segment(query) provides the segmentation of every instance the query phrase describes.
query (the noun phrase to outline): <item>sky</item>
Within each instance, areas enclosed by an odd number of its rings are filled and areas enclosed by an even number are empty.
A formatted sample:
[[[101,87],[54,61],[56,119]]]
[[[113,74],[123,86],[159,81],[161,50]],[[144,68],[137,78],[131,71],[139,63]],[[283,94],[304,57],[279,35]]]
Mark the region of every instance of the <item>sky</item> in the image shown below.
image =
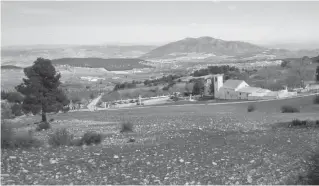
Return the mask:
[[[162,44],[182,39],[188,37],[194,37],[209,36],[225,40],[236,40],[245,41],[257,44],[309,43],[319,43],[319,1],[305,2],[301,1],[297,2],[281,2],[275,1],[263,2],[259,1],[251,2],[220,2],[216,1],[206,2],[163,2],[138,2],[82,1],[49,1],[17,2],[1,1],[1,46],[34,45],[81,44],[85,45],[98,44]]]

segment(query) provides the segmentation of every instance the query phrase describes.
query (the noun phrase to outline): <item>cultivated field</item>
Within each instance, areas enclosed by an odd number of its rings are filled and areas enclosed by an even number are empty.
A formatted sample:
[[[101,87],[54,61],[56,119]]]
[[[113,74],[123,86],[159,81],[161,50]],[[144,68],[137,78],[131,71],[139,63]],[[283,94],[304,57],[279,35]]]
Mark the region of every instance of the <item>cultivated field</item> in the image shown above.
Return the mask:
[[[85,147],[62,147],[54,148],[47,145],[48,134],[53,133],[52,129],[35,133],[36,137],[44,141],[43,147],[34,149],[2,150],[1,162],[2,184],[120,184],[294,184],[300,174],[305,174],[310,163],[309,158],[317,150],[319,142],[319,127],[308,128],[304,127],[288,127],[288,124],[282,124],[296,118],[302,119],[319,120],[319,106],[313,104],[313,96],[307,97],[256,103],[256,110],[252,112],[247,112],[248,103],[221,105],[198,105],[174,107],[160,107],[93,112],[80,112],[66,113],[48,116],[56,120],[52,123],[53,129],[64,127],[77,136],[79,136],[89,129],[103,133],[105,137],[101,145]],[[13,125],[19,130],[27,130],[33,127],[33,122],[40,119],[38,117],[25,117],[14,121]],[[133,133],[119,134],[119,122],[127,120],[133,123],[135,127]],[[300,108],[300,113],[280,113],[281,105],[290,105]],[[134,138],[136,142],[128,143],[129,138]]]

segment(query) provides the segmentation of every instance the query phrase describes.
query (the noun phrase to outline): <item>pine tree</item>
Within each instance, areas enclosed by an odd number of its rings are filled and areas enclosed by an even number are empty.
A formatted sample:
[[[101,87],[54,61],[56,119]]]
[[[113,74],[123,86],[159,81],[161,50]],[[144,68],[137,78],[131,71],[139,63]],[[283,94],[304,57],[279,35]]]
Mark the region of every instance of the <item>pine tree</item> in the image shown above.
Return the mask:
[[[67,105],[70,103],[63,91],[59,89],[61,74],[57,73],[54,67],[49,59],[38,58],[31,67],[24,68],[24,73],[27,78],[23,78],[23,83],[22,83],[16,87],[16,90],[21,93],[25,96],[22,106],[24,112],[26,113],[39,114],[41,111],[42,117],[42,121],[47,122],[46,113],[51,112],[57,112],[63,109]]]

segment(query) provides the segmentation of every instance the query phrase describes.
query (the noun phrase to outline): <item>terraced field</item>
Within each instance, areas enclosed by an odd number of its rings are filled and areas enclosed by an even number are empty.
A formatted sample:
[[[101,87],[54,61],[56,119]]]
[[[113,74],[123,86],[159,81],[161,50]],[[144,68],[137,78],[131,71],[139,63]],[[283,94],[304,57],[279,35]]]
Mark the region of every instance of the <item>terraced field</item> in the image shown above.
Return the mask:
[[[300,174],[306,173],[309,163],[309,157],[317,150],[319,142],[319,127],[307,128],[289,128],[288,125],[279,123],[290,121],[295,118],[304,119],[319,119],[319,106],[312,103],[313,97],[309,97],[256,103],[256,111],[248,113],[247,108],[250,103],[246,103],[230,105],[196,105],[180,107],[161,107],[93,112],[77,112],[54,115],[53,129],[35,133],[36,137],[44,141],[43,147],[29,150],[3,150],[1,158],[2,184],[145,184],[293,184]],[[55,148],[47,146],[47,137],[56,128],[65,127],[77,137],[89,129],[105,134],[105,139],[101,145],[85,147],[63,147]],[[34,127],[31,123],[40,118],[28,117],[17,120],[13,123],[19,130],[27,130]],[[119,122],[125,120],[132,122],[135,127],[133,133],[119,134]],[[301,113],[285,114],[279,112],[281,105],[292,105],[300,108]],[[136,142],[128,143],[129,138],[134,138]]]

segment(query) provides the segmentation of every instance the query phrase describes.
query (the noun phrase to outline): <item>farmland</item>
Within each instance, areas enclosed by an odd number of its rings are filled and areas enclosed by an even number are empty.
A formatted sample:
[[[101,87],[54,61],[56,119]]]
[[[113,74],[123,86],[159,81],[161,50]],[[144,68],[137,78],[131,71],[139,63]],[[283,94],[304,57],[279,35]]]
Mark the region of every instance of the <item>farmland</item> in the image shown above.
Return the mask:
[[[93,130],[103,133],[105,138],[101,144],[96,146],[72,147],[62,147],[54,148],[47,145],[48,134],[53,133],[52,129],[35,133],[36,137],[45,143],[41,148],[10,150],[3,150],[1,158],[2,184],[9,184],[170,184],[294,184],[299,174],[306,174],[310,156],[316,150],[319,138],[318,127],[310,128],[290,128],[286,125],[281,123],[290,121],[295,118],[303,119],[318,120],[319,105],[313,105],[313,96],[308,97],[255,103],[256,111],[248,113],[247,108],[250,103],[222,105],[197,105],[174,107],[160,107],[92,112],[82,112],[64,113],[48,116],[56,120],[52,123],[53,129],[64,127],[76,136],[81,136],[86,130]],[[33,125],[26,125],[40,119],[37,117],[24,117],[10,122],[19,130],[33,129]],[[127,120],[134,124],[134,133],[119,134],[119,122]],[[285,114],[280,112],[281,105],[290,105],[300,108],[300,113]],[[128,138],[133,138],[137,141],[128,144]]]

